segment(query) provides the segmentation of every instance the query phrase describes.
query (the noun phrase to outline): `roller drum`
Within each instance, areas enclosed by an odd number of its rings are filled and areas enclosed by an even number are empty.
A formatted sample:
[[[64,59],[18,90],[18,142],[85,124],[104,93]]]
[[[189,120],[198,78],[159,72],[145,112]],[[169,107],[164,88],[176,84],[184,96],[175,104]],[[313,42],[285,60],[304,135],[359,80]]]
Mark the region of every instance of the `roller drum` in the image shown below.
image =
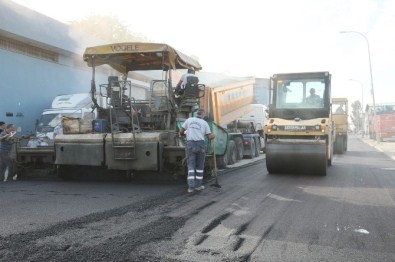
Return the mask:
[[[327,155],[326,144],[322,143],[291,143],[293,142],[271,143],[266,143],[266,165],[269,173],[306,173],[311,174],[326,175],[327,165]]]

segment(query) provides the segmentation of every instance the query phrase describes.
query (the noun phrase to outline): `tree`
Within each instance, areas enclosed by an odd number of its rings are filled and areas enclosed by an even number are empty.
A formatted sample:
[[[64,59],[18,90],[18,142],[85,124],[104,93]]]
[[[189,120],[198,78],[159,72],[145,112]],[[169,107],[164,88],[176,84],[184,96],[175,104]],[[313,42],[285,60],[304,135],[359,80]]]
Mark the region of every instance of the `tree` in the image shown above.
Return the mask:
[[[115,16],[95,15],[89,15],[86,19],[75,21],[71,21],[70,25],[88,33],[91,35],[103,40],[111,42],[131,42],[136,41],[151,42],[146,37],[141,34],[133,32],[128,28],[129,26],[125,24],[116,17]]]
[[[352,110],[352,112],[351,119],[355,127],[359,130],[363,130],[363,124],[364,120],[363,118],[361,102],[358,100],[351,104]]]

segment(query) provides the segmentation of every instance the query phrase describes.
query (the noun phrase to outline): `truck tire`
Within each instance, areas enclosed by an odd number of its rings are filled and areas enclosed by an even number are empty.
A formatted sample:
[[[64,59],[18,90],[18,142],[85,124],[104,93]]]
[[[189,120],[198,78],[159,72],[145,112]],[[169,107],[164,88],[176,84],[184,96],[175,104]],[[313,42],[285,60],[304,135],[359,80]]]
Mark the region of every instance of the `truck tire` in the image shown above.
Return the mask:
[[[251,155],[250,154],[249,158],[252,159],[255,157],[256,149],[255,141],[253,138],[250,143]]]
[[[261,140],[263,141],[263,146],[262,151],[265,155],[266,153],[266,139]]]
[[[261,144],[260,143],[259,138],[255,138],[257,139],[254,138],[255,143],[255,157],[258,157],[260,153]]]
[[[226,168],[227,162],[227,155],[226,153],[222,156],[218,156],[216,157],[217,167],[221,169],[222,169]]]
[[[234,140],[236,145],[237,155],[237,160],[239,160],[243,159],[244,153],[244,147],[243,143],[242,138],[238,137],[235,137]]]
[[[234,140],[230,140],[228,143],[227,152],[227,160],[228,160],[227,164],[231,165],[237,162],[237,152],[236,145]]]

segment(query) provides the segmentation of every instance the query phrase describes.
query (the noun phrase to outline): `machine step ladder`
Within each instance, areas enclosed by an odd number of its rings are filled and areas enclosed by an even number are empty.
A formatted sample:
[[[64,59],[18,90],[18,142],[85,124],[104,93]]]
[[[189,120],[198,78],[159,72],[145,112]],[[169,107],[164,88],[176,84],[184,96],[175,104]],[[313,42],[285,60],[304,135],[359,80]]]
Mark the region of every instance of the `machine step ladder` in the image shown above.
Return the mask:
[[[133,160],[137,158],[136,153],[136,132],[140,132],[140,126],[138,118],[138,112],[135,106],[135,100],[129,96],[125,101],[123,92],[112,92],[112,97],[110,105],[110,121],[113,155],[113,160]],[[121,141],[121,138],[116,138],[114,134],[126,133],[133,133],[133,138],[127,141],[125,137],[125,141]]]

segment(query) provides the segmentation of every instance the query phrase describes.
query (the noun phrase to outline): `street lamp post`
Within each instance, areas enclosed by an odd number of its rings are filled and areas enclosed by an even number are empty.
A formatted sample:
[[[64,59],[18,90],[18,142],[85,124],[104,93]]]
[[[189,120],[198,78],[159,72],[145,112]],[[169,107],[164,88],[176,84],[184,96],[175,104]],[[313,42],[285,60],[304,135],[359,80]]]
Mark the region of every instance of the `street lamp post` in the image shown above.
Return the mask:
[[[376,110],[375,99],[374,88],[372,72],[371,60],[370,51],[370,47],[368,39],[365,35],[360,32],[356,31],[340,31],[340,33],[354,33],[358,34],[364,38],[366,40],[368,52],[369,64],[370,71],[371,85],[371,91],[373,103],[373,111],[374,117],[376,114]]]

